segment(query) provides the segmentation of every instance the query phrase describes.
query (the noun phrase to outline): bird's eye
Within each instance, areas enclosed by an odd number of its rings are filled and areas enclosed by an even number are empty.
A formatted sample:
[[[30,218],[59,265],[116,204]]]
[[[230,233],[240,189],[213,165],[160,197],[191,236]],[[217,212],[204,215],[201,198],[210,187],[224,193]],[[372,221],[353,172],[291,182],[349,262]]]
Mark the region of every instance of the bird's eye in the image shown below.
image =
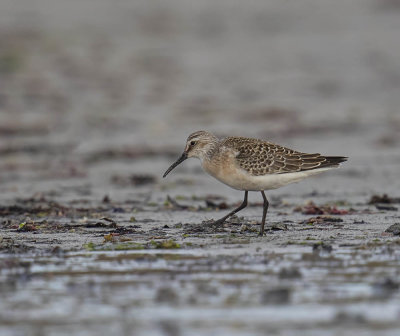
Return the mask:
[[[196,141],[191,141],[190,144],[192,146],[194,146],[196,143]]]

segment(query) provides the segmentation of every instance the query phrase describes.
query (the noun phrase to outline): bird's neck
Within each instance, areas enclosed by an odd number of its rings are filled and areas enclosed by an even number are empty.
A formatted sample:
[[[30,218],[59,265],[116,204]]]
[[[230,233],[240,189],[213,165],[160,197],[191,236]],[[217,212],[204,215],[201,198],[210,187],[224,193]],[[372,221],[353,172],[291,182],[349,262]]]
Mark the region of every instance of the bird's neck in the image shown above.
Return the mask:
[[[217,138],[215,138],[215,141],[210,142],[205,149],[204,154],[201,159],[202,163],[208,162],[211,161],[218,151],[219,149],[219,143],[221,141]]]

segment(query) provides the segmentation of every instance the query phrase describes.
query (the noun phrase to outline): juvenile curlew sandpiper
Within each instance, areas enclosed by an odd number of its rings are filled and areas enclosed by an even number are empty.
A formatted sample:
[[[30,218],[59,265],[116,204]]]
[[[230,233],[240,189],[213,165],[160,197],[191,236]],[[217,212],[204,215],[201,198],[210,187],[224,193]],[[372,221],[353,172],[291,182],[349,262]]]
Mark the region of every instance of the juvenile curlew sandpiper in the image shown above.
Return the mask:
[[[194,157],[200,159],[203,169],[209,174],[225,184],[235,189],[245,191],[243,202],[240,206],[214,223],[221,224],[228,218],[247,206],[248,191],[260,191],[263,198],[263,215],[259,235],[262,236],[264,232],[265,221],[269,203],[263,191],[281,187],[290,183],[297,182],[305,178],[339,166],[339,164],[347,160],[347,157],[337,156],[323,156],[318,153],[310,154],[300,152],[263,140],[241,137],[229,137],[221,139],[206,131],[198,131],[193,133],[188,137],[184,151],[180,158],[167,169],[163,176],[164,177],[178,165],[188,158]]]

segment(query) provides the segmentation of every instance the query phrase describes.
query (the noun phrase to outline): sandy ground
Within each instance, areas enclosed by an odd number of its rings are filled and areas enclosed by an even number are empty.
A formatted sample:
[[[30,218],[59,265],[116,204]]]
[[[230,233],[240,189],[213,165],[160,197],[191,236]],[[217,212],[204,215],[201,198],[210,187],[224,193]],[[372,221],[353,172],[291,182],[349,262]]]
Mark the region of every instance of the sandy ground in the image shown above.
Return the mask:
[[[2,0],[0,6],[0,335],[265,335],[398,335],[400,328],[400,238],[399,191],[400,99],[400,2],[395,0],[319,1],[284,2],[278,1],[105,1]],[[271,201],[266,236],[256,237],[262,212],[262,195],[250,192],[250,206],[220,228],[211,223],[239,204],[244,196],[205,175],[195,160],[188,160],[164,179],[160,176],[181,153],[188,133],[203,128],[221,135],[238,135],[264,138],[302,151],[349,156],[350,160],[339,169],[287,187],[266,193]]]

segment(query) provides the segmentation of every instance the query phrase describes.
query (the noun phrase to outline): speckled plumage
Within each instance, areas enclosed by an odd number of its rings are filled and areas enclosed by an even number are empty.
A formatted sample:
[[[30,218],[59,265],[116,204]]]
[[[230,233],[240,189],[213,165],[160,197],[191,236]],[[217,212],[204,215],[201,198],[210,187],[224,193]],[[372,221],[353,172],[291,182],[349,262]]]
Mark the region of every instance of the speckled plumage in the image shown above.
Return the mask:
[[[240,137],[228,137],[221,141],[220,146],[224,146],[237,152],[236,157],[236,161],[239,166],[253,176],[260,176],[268,174],[279,174],[295,172],[327,167],[335,166],[345,158],[339,157],[327,157],[323,156],[318,153],[310,154],[300,152],[269,142],[257,139]]]

